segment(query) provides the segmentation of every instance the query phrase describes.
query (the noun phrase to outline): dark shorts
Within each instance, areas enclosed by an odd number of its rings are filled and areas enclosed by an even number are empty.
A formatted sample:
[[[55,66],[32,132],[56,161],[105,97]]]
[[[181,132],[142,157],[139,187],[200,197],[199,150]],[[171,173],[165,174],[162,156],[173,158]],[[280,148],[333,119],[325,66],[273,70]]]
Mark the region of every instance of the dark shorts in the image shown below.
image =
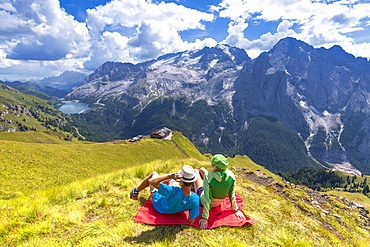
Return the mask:
[[[198,188],[197,189],[196,193],[199,197],[201,195],[204,190],[204,187],[202,186]]]

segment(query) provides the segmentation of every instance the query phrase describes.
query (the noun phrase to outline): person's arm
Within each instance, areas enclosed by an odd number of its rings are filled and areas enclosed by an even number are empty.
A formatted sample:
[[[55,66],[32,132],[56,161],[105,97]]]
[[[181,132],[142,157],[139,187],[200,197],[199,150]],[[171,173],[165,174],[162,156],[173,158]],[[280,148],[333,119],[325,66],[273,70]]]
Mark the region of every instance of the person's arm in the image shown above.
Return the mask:
[[[233,211],[238,218],[244,220],[245,220],[245,218],[244,214],[240,211],[236,202],[235,193],[236,184],[236,180],[233,180],[233,183],[230,189],[229,193],[229,197]]]
[[[200,227],[202,229],[206,229],[208,225],[209,212],[211,207],[212,197],[212,193],[211,189],[209,185],[209,179],[208,177],[209,173],[206,173],[204,177],[204,181],[203,188],[204,186],[203,196],[203,201],[202,199],[203,206],[203,210],[202,217],[199,221]]]
[[[233,181],[230,187],[228,194],[232,208],[234,212],[238,211],[238,206],[236,202],[235,194],[236,180],[233,179]]]
[[[193,196],[192,194],[192,200],[194,203],[193,207],[189,209],[189,217],[188,221],[191,225],[192,224],[194,223],[196,218],[199,216],[200,212],[200,200],[198,195],[194,194]]]
[[[159,189],[160,183],[163,181],[171,179],[181,179],[182,177],[183,176],[179,173],[177,172],[175,173],[167,174],[156,177],[149,179],[149,184],[158,189]]]

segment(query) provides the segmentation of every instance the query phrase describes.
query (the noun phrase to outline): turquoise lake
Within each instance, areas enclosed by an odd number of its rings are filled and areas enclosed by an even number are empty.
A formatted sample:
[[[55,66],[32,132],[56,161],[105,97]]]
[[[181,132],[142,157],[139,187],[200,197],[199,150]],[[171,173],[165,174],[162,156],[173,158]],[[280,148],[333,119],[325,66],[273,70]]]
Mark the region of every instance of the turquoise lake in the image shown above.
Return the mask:
[[[64,103],[63,105],[56,107],[54,107],[64,113],[69,114],[79,113],[82,111],[90,109],[86,104],[78,102],[72,101],[66,101],[62,102]]]

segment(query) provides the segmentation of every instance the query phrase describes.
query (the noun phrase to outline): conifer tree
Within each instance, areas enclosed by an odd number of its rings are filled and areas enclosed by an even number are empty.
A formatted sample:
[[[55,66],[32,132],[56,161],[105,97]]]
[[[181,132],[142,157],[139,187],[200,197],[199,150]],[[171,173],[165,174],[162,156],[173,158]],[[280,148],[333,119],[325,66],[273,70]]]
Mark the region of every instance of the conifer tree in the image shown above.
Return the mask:
[[[368,195],[366,194],[369,193],[370,190],[368,185],[366,185],[363,190],[362,192],[364,195]]]

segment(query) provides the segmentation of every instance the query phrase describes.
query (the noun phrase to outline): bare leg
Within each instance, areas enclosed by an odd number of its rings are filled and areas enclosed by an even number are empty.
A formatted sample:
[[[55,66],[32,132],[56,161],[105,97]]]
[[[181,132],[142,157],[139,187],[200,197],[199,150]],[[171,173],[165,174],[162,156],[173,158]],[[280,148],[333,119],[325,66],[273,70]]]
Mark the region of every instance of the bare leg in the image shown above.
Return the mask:
[[[160,175],[155,171],[153,172],[146,177],[137,188],[138,193],[139,192],[146,188],[147,186],[148,188],[150,184],[149,183],[149,179],[156,177],[157,177]]]
[[[203,186],[203,179],[200,174],[200,171],[198,169],[194,169],[195,173],[198,175],[198,179],[194,182],[194,189],[196,193],[197,191],[197,189],[202,186]]]
[[[208,173],[207,169],[203,167],[199,169],[199,174],[202,179],[203,180],[204,180],[204,176],[207,172]]]

